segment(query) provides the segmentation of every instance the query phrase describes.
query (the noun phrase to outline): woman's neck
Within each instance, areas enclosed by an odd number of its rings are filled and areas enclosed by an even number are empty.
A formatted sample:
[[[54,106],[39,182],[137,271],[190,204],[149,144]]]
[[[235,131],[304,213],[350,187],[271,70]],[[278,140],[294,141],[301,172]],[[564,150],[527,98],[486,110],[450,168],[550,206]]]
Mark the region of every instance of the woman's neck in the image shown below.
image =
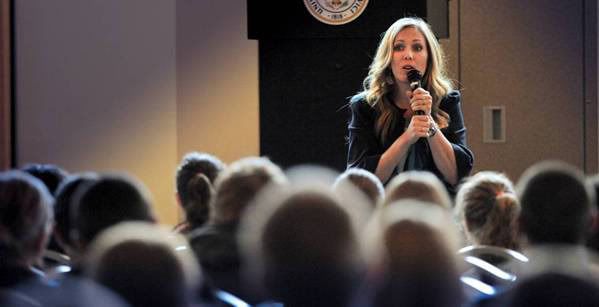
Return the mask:
[[[393,96],[393,103],[398,107],[404,109],[409,109],[410,103],[410,98],[411,97],[407,96],[406,92],[411,90],[408,83],[396,83],[397,85],[394,91]]]

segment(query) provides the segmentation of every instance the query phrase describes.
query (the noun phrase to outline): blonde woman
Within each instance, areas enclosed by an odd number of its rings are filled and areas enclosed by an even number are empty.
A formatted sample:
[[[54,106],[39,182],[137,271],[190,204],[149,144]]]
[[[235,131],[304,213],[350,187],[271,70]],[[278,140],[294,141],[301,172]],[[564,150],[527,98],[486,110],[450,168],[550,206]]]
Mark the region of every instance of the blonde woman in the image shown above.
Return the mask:
[[[391,177],[406,170],[420,170],[431,171],[440,178],[451,193],[455,193],[455,187],[460,179],[468,175],[473,166],[473,156],[466,144],[466,134],[460,102],[460,93],[452,88],[451,83],[445,74],[443,53],[429,25],[419,18],[402,18],[392,24],[383,37],[379,45],[367,76],[364,81],[364,90],[353,97],[350,102],[352,117],[348,127],[349,133],[348,167],[361,167],[374,173],[384,182],[388,182]],[[421,87],[412,90],[407,75],[410,70],[417,70],[422,76]]]

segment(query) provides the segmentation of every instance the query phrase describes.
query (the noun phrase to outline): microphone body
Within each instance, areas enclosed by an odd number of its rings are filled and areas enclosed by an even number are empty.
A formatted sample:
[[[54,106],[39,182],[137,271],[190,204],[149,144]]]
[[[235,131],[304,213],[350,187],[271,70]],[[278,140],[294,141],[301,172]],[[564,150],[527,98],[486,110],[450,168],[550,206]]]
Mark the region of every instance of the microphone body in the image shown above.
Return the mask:
[[[410,83],[410,87],[412,91],[416,90],[417,88],[421,88],[421,82],[422,76],[418,70],[414,69],[408,71],[407,76],[408,80]],[[413,113],[416,115],[425,115],[424,111],[420,110],[418,110]]]

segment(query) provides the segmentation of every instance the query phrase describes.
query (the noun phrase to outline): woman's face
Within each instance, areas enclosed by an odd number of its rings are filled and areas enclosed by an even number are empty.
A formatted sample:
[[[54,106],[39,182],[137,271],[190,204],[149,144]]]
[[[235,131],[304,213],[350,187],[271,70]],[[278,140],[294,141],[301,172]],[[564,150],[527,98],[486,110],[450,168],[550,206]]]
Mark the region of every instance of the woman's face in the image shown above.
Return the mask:
[[[393,45],[393,51],[391,67],[396,82],[408,83],[407,72],[413,69],[418,70],[423,76],[425,73],[427,68],[428,52],[426,41],[424,36],[420,31],[413,27],[407,27],[400,31],[396,36]]]

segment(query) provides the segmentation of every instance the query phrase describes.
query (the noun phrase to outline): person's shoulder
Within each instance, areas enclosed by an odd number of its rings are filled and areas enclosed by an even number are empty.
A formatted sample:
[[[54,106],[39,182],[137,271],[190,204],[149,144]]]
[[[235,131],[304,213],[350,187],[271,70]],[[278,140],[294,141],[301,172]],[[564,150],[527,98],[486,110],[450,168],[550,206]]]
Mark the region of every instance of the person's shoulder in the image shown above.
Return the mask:
[[[373,110],[373,107],[367,102],[366,95],[363,91],[351,97],[349,101],[349,105],[352,111],[355,112],[368,112]]]
[[[446,95],[443,100],[447,103],[459,103],[461,100],[461,94],[459,90],[451,89]]]

